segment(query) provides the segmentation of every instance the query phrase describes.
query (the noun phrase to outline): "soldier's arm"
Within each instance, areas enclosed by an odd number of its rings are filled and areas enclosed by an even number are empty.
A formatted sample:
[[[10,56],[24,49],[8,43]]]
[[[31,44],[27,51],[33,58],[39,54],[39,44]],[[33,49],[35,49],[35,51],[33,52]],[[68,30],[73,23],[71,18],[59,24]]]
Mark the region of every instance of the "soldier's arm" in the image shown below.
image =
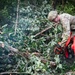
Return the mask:
[[[61,20],[62,28],[63,26],[63,31],[68,32],[66,31],[70,31],[70,19],[69,21],[68,17],[63,17],[66,15],[64,15]]]

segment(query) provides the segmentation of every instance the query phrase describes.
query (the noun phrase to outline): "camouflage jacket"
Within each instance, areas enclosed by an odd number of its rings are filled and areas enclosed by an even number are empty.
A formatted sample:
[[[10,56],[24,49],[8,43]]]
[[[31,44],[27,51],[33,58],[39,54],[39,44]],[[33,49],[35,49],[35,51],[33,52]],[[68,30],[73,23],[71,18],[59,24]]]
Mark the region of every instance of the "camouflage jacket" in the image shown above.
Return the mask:
[[[62,24],[63,29],[62,38],[62,43],[67,40],[70,35],[70,25],[75,24],[75,16],[69,15],[71,14],[64,13],[59,15],[61,24]]]
[[[61,22],[63,26],[75,25],[75,16],[69,15],[71,14],[64,13],[59,15],[60,19]]]

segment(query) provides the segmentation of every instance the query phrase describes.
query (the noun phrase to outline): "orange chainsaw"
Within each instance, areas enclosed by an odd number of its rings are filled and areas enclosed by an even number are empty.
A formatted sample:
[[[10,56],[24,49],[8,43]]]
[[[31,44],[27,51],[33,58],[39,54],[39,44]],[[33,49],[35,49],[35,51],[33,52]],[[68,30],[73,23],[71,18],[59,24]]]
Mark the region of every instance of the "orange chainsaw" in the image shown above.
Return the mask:
[[[69,56],[69,51],[70,49],[73,53],[74,56],[75,54],[75,36],[72,36],[72,32],[69,38],[68,36],[68,39],[65,43],[64,47],[61,47],[59,44],[55,46],[54,50],[55,54],[64,54],[67,59]]]

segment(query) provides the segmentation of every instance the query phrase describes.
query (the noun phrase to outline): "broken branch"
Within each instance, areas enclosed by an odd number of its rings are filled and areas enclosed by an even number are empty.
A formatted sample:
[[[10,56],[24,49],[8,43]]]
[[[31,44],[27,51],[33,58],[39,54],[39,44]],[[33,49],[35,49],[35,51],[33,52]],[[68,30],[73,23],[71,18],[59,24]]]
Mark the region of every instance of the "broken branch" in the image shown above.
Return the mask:
[[[55,23],[55,24],[51,26],[46,28],[40,32],[35,35],[34,37],[36,37],[41,34],[45,32],[53,27],[54,27],[59,23]]]

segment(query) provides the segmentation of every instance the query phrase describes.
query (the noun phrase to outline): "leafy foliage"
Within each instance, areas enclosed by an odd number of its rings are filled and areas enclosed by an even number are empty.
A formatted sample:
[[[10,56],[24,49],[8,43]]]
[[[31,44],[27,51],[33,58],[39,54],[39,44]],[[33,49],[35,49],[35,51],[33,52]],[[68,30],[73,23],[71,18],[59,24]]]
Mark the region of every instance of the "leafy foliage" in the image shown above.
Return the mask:
[[[74,15],[75,15],[74,12],[75,14],[74,10],[75,12],[75,6],[72,4],[68,2],[67,2],[64,7],[63,9],[61,5],[58,5],[57,9],[62,12],[68,13]]]
[[[36,34],[45,28],[49,26],[51,26],[54,24],[52,23],[47,20],[47,16],[48,12],[52,10],[52,8],[50,4],[46,1],[46,0],[41,2],[43,3],[39,6],[38,7],[30,4],[30,5],[25,6],[23,5],[20,6],[19,11],[19,17],[17,29],[16,35],[14,34],[15,32],[15,26],[16,14],[15,9],[17,8],[13,5],[17,3],[15,1],[11,1],[14,3],[12,3],[13,7],[13,12],[10,12],[10,14],[13,14],[9,16],[9,12],[7,11],[10,11],[6,8],[5,8],[0,12],[2,13],[4,17],[8,17],[8,19],[11,23],[10,24],[7,22],[2,23],[1,29],[3,33],[1,34],[0,35],[0,40],[4,42],[9,44],[9,45],[14,47],[18,49],[21,53],[24,53],[29,52],[30,58],[28,59],[25,58],[25,56],[21,56],[16,54],[12,56],[12,58],[10,58],[10,57],[9,54],[11,53],[10,50],[7,49],[9,48],[1,49],[1,53],[3,49],[4,52],[7,51],[7,55],[6,53],[5,55],[9,56],[8,58],[7,56],[7,61],[5,63],[9,62],[13,63],[13,59],[15,63],[13,67],[13,64],[9,65],[6,65],[7,69],[8,72],[10,68],[12,71],[15,71],[28,73],[32,75],[45,75],[56,74],[61,72],[62,73],[66,71],[63,71],[67,68],[65,64],[66,61],[65,60],[63,64],[63,59],[62,61],[60,60],[62,56],[63,55],[58,56],[60,55],[55,55],[53,51],[55,44],[57,44],[57,42],[61,40],[60,36],[57,34],[62,33],[62,29],[61,25],[56,26],[55,28],[53,27],[48,31],[43,34],[43,36],[39,36],[35,38],[35,34]],[[57,66],[53,68],[52,66],[51,68],[50,61],[52,61],[56,62]],[[32,53],[37,52],[41,53],[42,54],[38,57]],[[47,62],[45,63],[41,62],[41,58],[47,59]],[[69,10],[68,9],[66,6],[64,9],[64,12],[67,8],[67,12],[68,10],[70,13],[73,8]],[[74,67],[69,67],[72,68],[74,71]],[[1,54],[0,56],[2,56]],[[10,60],[8,59],[12,59]],[[4,68],[3,66],[2,68]],[[11,68],[12,66],[12,69]]]

